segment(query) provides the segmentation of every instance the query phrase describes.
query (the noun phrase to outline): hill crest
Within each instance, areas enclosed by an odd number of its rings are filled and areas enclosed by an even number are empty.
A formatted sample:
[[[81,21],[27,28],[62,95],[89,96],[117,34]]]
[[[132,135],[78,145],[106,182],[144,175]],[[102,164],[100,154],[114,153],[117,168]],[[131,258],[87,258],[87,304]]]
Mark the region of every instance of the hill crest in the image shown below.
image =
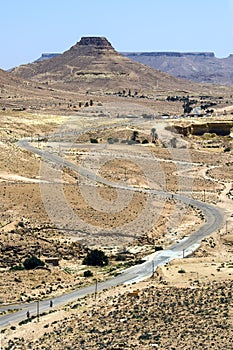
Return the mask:
[[[163,72],[156,70],[141,63],[136,62],[122,55],[114,49],[110,42],[104,37],[83,37],[76,44],[62,54],[56,55],[47,60],[38,61],[30,64],[19,66],[12,70],[12,74],[41,83],[45,83],[56,88],[70,90],[86,90],[116,92],[123,89],[134,89],[151,93],[161,90],[165,91],[178,90],[191,90],[192,83],[173,77]]]

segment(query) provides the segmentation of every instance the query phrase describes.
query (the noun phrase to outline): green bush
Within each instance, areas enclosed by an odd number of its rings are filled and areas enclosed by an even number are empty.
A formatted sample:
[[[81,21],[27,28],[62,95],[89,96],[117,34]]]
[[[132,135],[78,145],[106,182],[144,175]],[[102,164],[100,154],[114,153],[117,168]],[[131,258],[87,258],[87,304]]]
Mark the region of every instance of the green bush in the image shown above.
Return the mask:
[[[98,143],[98,140],[94,138],[90,138],[90,142],[93,143]]]
[[[115,261],[126,261],[126,256],[122,254],[117,254],[115,258]]]
[[[83,276],[86,277],[92,277],[93,275],[92,271],[88,270],[84,271],[84,272]]]
[[[83,262],[83,264],[91,266],[103,266],[108,265],[108,258],[103,251],[96,249],[91,251],[90,251],[84,259]]]
[[[156,246],[154,247],[155,251],[158,251],[163,250],[163,247],[161,246]]]
[[[149,340],[151,337],[151,333],[146,332],[142,334],[141,334],[138,339],[141,340]]]
[[[113,144],[114,143],[114,139],[110,137],[110,139],[109,137],[107,141],[109,144]]]
[[[26,259],[23,264],[25,268],[25,269],[30,270],[28,269],[33,269],[40,266],[44,266],[45,264],[45,263],[36,257],[34,256],[31,257]]]

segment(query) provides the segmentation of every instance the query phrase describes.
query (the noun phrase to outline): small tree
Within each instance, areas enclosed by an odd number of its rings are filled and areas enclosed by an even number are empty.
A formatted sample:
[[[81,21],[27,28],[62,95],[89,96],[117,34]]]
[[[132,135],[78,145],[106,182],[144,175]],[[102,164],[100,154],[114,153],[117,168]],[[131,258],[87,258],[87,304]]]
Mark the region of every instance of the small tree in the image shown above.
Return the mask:
[[[135,130],[134,132],[133,130],[133,134],[131,138],[132,141],[136,141],[137,138],[139,134],[139,132]]]
[[[90,251],[84,259],[83,262],[83,264],[91,266],[103,266],[108,265],[108,258],[103,251],[96,249],[91,251]]]
[[[184,114],[188,114],[191,113],[192,109],[192,106],[191,108],[189,100],[187,101],[183,104]]]
[[[36,257],[34,256],[31,257],[26,259],[23,263],[24,266],[27,270],[36,268],[37,267],[46,265],[45,264],[45,263]]]
[[[90,138],[90,143],[98,143],[98,140],[94,138]]]
[[[109,144],[113,144],[114,143],[114,139],[111,137],[110,136],[107,140],[107,141]]]
[[[231,150],[232,149],[228,146],[229,147],[224,148],[224,152],[230,152]]]
[[[87,278],[88,277],[92,277],[93,275],[92,271],[88,270],[84,271],[84,272],[83,276]]]
[[[170,141],[171,146],[172,148],[176,148],[177,146],[177,141],[176,137],[173,137]]]
[[[151,132],[152,143],[156,143],[155,142],[158,138],[158,133],[157,135],[156,130],[157,129],[153,128],[152,127]]]

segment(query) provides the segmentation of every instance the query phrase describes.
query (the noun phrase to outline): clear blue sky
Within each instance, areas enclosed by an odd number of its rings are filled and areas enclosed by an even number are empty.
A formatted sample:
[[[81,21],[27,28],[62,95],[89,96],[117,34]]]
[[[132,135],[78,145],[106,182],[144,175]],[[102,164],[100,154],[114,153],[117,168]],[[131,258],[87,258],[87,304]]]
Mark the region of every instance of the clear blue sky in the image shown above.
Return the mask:
[[[1,0],[0,36],[0,68],[7,69],[17,65],[30,62],[38,58],[42,52],[63,52],[78,41],[81,36],[106,36],[115,48],[119,51],[214,51],[217,57],[225,57],[233,52],[233,0]]]

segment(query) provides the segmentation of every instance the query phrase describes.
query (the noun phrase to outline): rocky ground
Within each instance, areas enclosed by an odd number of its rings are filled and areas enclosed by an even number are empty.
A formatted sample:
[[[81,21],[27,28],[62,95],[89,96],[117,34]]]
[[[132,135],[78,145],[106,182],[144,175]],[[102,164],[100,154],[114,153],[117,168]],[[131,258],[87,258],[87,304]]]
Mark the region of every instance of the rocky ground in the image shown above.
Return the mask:
[[[227,279],[223,282],[214,281],[193,286],[183,287],[161,286],[154,281],[146,282],[129,289],[115,291],[115,295],[103,294],[93,305],[93,301],[81,301],[66,308],[66,312],[61,311],[64,320],[60,320],[58,314],[54,313],[44,317],[37,326],[34,322],[24,325],[16,326],[14,339],[9,337],[9,331],[5,331],[2,335],[2,342],[5,349],[92,349],[148,349],[154,348],[159,349],[232,349],[233,314],[232,295],[232,280]],[[33,329],[36,326],[38,330],[36,334]]]

